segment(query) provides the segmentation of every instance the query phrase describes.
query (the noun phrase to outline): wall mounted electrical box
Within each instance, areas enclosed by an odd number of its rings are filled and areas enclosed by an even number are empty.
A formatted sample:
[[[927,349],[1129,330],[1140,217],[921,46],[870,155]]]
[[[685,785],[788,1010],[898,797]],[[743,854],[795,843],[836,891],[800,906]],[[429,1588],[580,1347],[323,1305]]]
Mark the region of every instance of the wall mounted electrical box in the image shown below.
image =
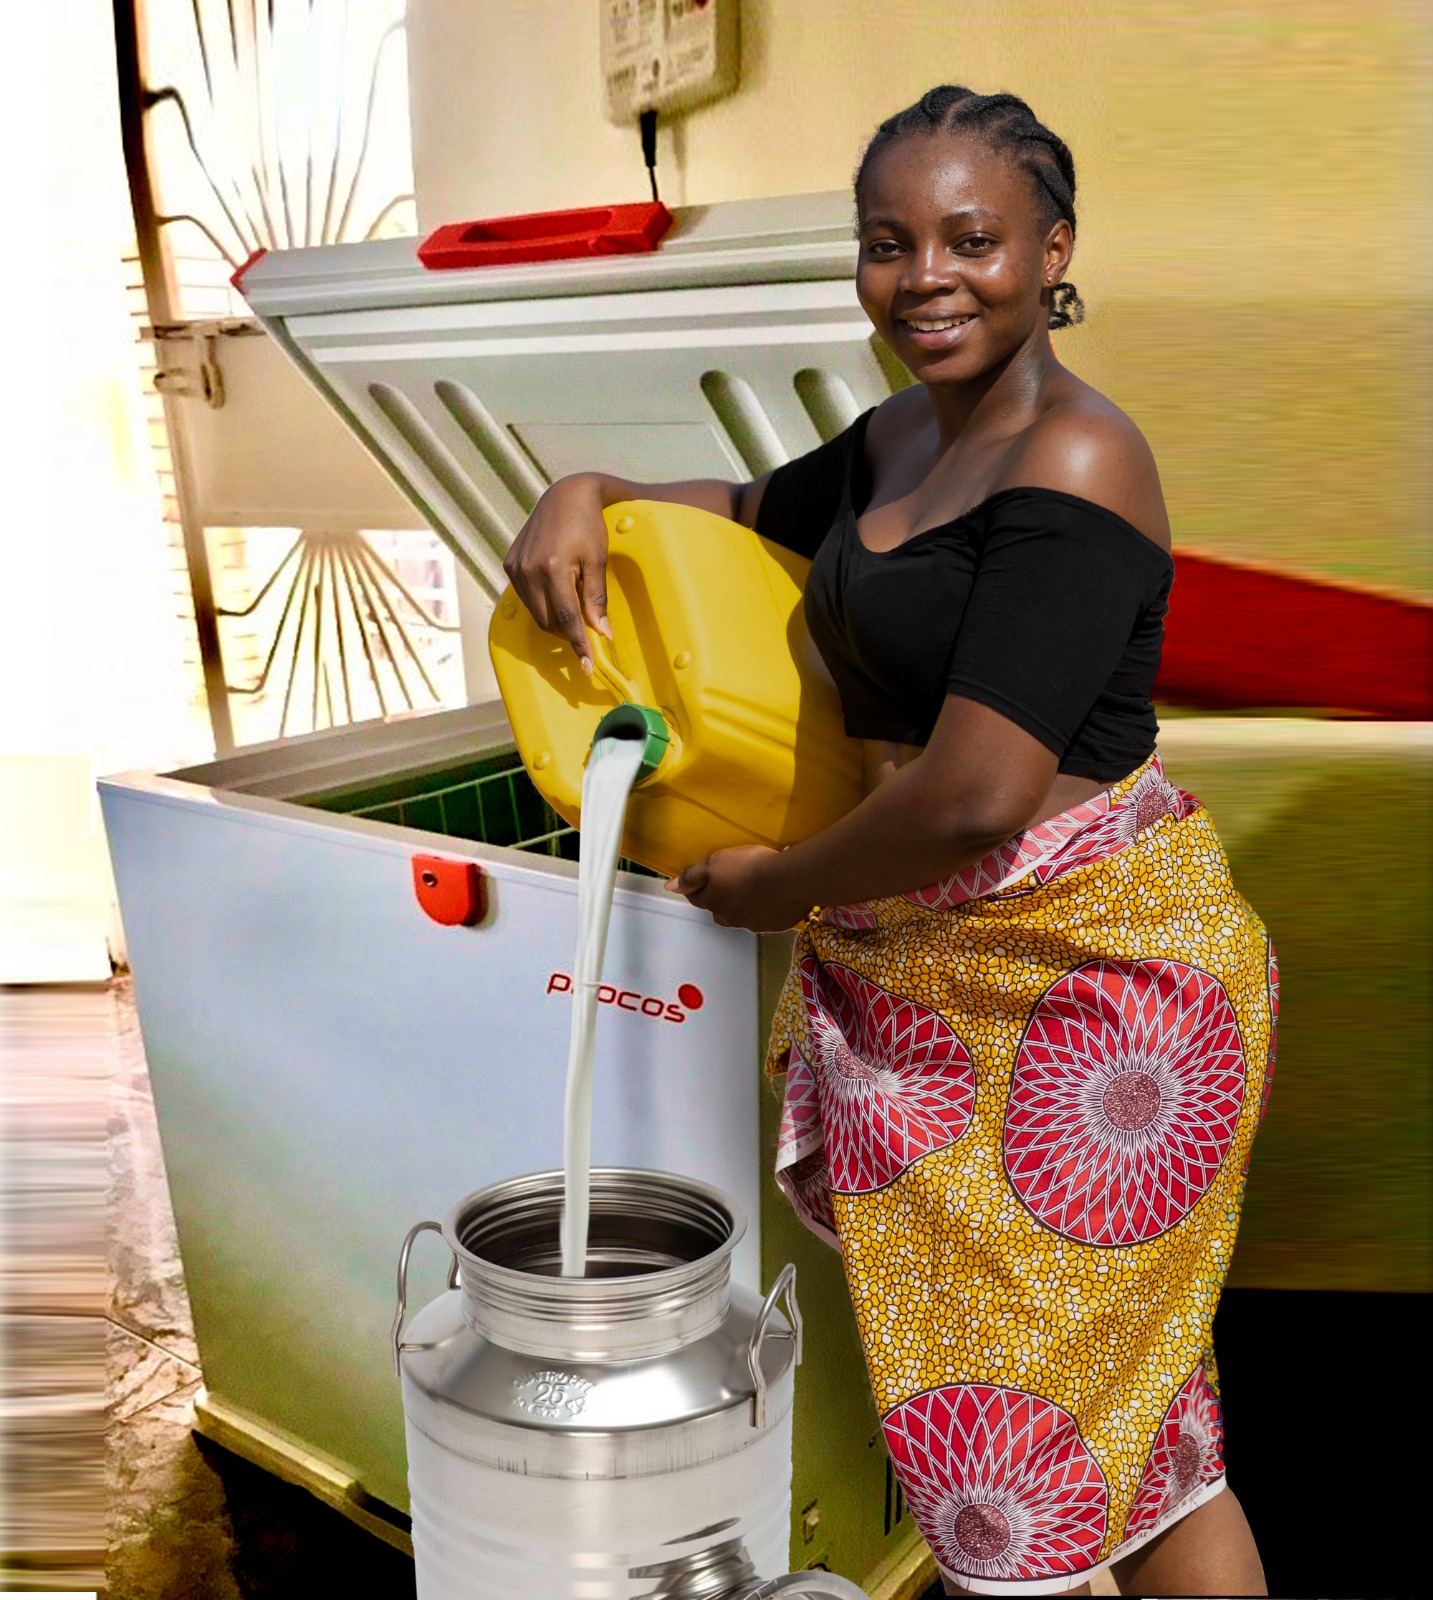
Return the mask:
[[[623,124],[634,122],[642,111],[652,109],[665,113],[685,110],[728,94],[737,86],[739,67],[738,0],[601,0],[601,66],[604,82],[606,114],[611,122]]]

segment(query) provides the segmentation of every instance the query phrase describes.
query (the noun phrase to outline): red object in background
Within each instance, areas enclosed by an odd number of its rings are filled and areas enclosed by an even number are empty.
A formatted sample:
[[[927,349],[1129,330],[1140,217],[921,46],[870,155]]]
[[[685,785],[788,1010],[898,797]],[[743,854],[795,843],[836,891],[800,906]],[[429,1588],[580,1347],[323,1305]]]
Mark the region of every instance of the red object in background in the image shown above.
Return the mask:
[[[485,879],[478,863],[421,855],[412,857],[412,869],[415,894],[421,907],[434,921],[447,926],[471,925],[481,920],[486,910]]]
[[[1433,719],[1433,606],[1176,551],[1176,575],[1170,599],[1156,698],[1220,709],[1288,707],[1350,712],[1394,720]]]
[[[231,275],[230,282],[233,288],[242,293],[242,280],[247,271],[268,253],[267,247],[259,247],[253,251],[240,267]]]
[[[647,202],[528,214],[449,224],[437,228],[418,248],[419,261],[429,269],[452,269],[654,251],[670,225],[673,216],[662,202]]]

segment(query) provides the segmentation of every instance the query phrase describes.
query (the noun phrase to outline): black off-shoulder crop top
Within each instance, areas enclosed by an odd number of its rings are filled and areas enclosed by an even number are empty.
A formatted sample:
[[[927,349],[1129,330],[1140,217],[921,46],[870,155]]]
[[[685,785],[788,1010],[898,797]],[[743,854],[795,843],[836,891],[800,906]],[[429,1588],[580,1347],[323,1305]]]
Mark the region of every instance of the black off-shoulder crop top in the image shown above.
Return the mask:
[[[1047,488],[1016,488],[999,491],[957,519],[923,530],[890,551],[872,552],[861,541],[855,524],[871,493],[863,446],[869,411],[829,443],[775,470],[763,491],[755,531],[813,561],[804,596],[808,627],[838,687],[848,736],[924,745],[948,694],[964,695],[1003,714],[1059,756],[1059,771],[1111,783],[1131,773],[1154,749],[1158,727],[1151,700],[1174,566],[1172,556],[1119,515],[1085,499]]]

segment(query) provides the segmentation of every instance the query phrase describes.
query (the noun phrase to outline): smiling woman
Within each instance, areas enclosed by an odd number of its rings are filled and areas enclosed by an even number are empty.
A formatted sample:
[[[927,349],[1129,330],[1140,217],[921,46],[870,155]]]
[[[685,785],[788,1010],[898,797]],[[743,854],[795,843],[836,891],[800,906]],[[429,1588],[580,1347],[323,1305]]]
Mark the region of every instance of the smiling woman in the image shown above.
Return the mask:
[[[1259,1558],[1226,1480],[1209,1324],[1234,1237],[1245,1147],[1259,1124],[1251,1084],[1268,1081],[1273,1003],[1272,954],[1261,924],[1235,892],[1203,807],[1162,778],[1151,697],[1173,564],[1158,474],[1146,443],[1120,410],[1057,363],[1048,334],[1084,314],[1067,275],[1075,240],[1074,165],[1068,149],[1016,98],[941,87],[880,127],[857,170],[858,295],[874,326],[919,382],[764,484],[755,526],[814,557],[806,598],[811,630],[841,690],[848,732],[867,741],[868,800],[838,826],[745,874],[795,879],[828,909],[803,927],[771,1041],[769,1069],[787,1080],[779,1180],[810,1225],[842,1249],[893,1465],[953,1593],[1077,1592],[1106,1565],[1139,1593],[1261,1593]],[[704,901],[725,915],[717,860],[700,867]],[[1215,938],[1186,914],[1205,893],[1219,910]]]
[[[1012,94],[978,95],[947,85],[929,92],[918,103],[884,122],[868,144],[854,178],[858,198],[880,153],[910,134],[967,133],[984,139],[990,148],[1003,149],[1034,180],[1039,223],[1051,232],[1056,254],[1045,266],[1042,288],[1049,288],[1047,325],[1054,330],[1083,320],[1084,305],[1073,285],[1061,281],[1069,263],[1076,226],[1074,161],[1065,143],[1037,121],[1027,105]],[[968,259],[988,259],[1002,229],[1009,230],[1010,218],[971,204],[940,219],[955,236]],[[900,240],[882,240],[883,230],[900,229],[900,219],[879,215],[878,199],[870,212],[862,211],[860,233],[872,259],[891,259],[899,256]],[[940,319],[905,318],[912,333],[943,333]],[[975,316],[974,310],[950,315],[956,327]]]
[[[805,617],[840,694],[846,735],[864,742],[865,799],[832,826],[783,850],[721,850],[668,882],[722,925],[799,931],[769,1044],[768,1070],[786,1089],[777,1178],[811,1228],[841,1250],[886,1441],[906,1498],[954,1593],[1074,1594],[1110,1565],[1129,1593],[1261,1594],[1260,1560],[1226,1478],[1211,1331],[1272,1063],[1278,975],[1265,928],[1236,890],[1207,811],[1162,775],[1152,697],[1175,562],[1154,455],[1128,416],[1056,359],[1049,333],[1083,312],[1067,276],[1076,237],[1074,160],[1021,100],[943,85],[880,126],[857,171],[857,294],[874,327],[916,379],[818,449],[753,481],[639,485],[593,473],[562,480],[543,495],[505,565],[538,622],[564,635],[590,671],[589,627],[606,632],[604,505],[638,497],[716,510],[810,559]]]

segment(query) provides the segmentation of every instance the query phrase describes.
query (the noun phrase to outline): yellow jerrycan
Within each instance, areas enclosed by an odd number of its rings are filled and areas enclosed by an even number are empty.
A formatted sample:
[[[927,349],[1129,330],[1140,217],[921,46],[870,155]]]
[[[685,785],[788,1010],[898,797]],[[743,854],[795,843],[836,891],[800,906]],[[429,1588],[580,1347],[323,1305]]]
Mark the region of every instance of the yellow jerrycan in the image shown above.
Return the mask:
[[[688,506],[633,500],[606,509],[609,547],[607,593],[612,642],[591,631],[595,671],[587,678],[568,642],[539,628],[511,588],[499,598],[489,631],[490,654],[524,767],[544,799],[570,824],[579,826],[583,768],[596,736],[619,733],[645,740],[645,758],[628,807],[622,854],[667,876],[721,848],[753,844],[781,847],[813,835],[852,809],[861,798],[861,749],[844,731],[839,701],[806,629],[801,596],[809,562],[727,519]]]

